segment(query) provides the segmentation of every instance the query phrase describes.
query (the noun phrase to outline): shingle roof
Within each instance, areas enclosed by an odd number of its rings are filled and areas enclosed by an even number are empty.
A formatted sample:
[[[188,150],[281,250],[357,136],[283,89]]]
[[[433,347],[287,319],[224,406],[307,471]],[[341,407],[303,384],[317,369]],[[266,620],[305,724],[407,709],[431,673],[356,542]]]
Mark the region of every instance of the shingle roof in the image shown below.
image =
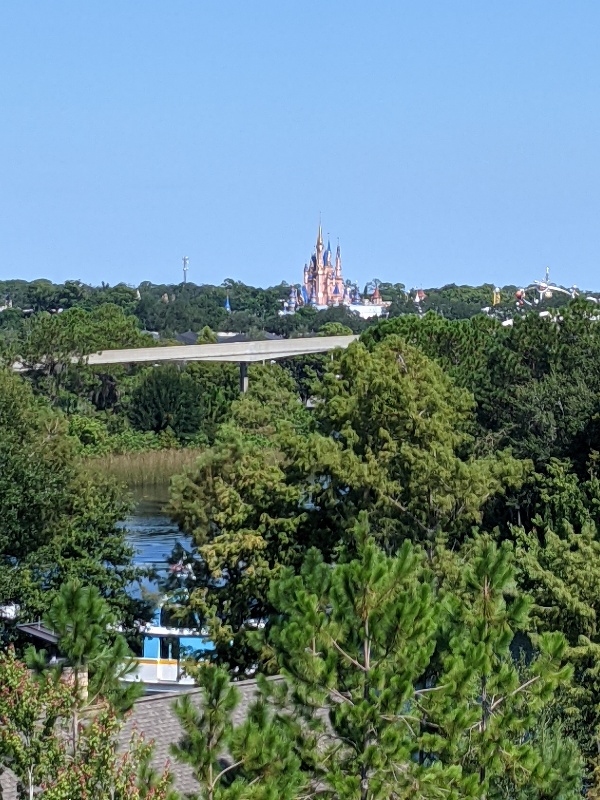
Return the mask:
[[[201,698],[201,689],[194,689],[186,692],[172,692],[145,696],[137,701],[121,732],[120,739],[123,746],[127,744],[134,728],[143,734],[146,741],[152,740],[154,744],[154,753],[153,764],[157,770],[162,770],[166,762],[170,762],[172,772],[175,779],[175,787],[181,794],[197,792],[199,788],[190,766],[176,762],[170,754],[170,745],[179,741],[182,735],[182,730],[173,708],[176,698],[188,693],[194,702],[199,702]],[[234,725],[240,724],[245,718],[250,705],[257,695],[257,684],[254,679],[235,683],[240,695],[240,701],[233,716]]]
[[[15,777],[9,770],[0,774],[0,796],[5,800],[17,800],[17,783]]]
[[[190,330],[189,331],[176,335],[175,339],[179,342],[186,345],[194,345],[197,344],[198,334]]]

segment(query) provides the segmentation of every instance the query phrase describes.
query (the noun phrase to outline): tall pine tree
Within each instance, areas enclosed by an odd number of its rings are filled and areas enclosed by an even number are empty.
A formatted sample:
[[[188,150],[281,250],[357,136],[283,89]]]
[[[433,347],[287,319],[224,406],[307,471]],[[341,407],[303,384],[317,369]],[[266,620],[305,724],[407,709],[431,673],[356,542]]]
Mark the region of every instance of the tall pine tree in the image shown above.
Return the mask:
[[[233,719],[240,701],[239,690],[229,683],[229,675],[225,670],[212,666],[202,666],[196,673],[197,680],[202,689],[202,699],[197,705],[188,694],[178,699],[174,707],[183,729],[183,737],[170,749],[177,759],[191,766],[200,786],[198,797],[202,800],[295,800],[300,797],[307,781],[300,769],[300,761],[284,728],[276,723],[272,710],[260,696],[250,705],[244,721],[235,726]]]
[[[312,550],[299,576],[289,572],[272,588],[271,599],[278,612],[268,635],[272,656],[286,678],[287,698],[279,698],[282,718],[286,717],[286,707],[293,707],[298,740],[306,739],[305,764],[312,763],[313,784],[326,796],[342,800],[379,800],[385,798],[486,798],[517,797],[526,787],[531,797],[556,797],[558,770],[564,768],[564,747],[552,756],[543,752],[533,733],[556,688],[569,678],[569,669],[562,664],[566,645],[560,635],[546,635],[540,639],[538,654],[520,669],[510,650],[517,630],[527,627],[527,602],[514,594],[514,579],[510,548],[497,548],[486,540],[477,541],[458,597],[435,590],[424,553],[405,542],[396,556],[387,556],[374,542],[363,513],[336,565],[326,564],[320,554]],[[578,773],[576,761],[570,775],[562,775],[570,789],[564,797],[577,797]]]

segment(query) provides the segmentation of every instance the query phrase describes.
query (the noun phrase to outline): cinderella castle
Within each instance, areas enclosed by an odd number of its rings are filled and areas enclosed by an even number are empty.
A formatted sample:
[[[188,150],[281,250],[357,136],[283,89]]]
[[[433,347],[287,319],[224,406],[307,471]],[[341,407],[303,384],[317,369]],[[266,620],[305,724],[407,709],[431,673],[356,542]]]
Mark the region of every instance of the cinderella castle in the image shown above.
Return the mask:
[[[370,298],[362,298],[357,286],[345,283],[343,278],[340,245],[337,245],[334,263],[329,240],[325,249],[321,225],[319,225],[315,250],[310,259],[304,266],[303,284],[300,289],[292,285],[288,301],[285,304],[283,313],[294,313],[298,306],[309,305],[320,310],[333,306],[343,305],[363,317],[380,316],[386,309],[388,304],[382,302],[378,287],[375,288]]]
[[[326,250],[324,247],[321,224],[319,226],[316,245],[316,249],[309,262],[304,267],[303,294],[309,303],[317,307],[326,307],[332,305],[339,305],[350,300],[349,290],[344,284],[342,273],[341,253],[339,243],[336,250],[335,267],[332,262],[332,251],[329,241]]]

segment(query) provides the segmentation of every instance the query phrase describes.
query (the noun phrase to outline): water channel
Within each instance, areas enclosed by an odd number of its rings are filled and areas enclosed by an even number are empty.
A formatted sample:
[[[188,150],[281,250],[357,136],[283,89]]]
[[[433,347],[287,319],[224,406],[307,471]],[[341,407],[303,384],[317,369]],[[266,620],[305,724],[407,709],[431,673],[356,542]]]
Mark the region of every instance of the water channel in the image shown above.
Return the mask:
[[[169,495],[168,486],[160,486],[149,489],[132,490],[135,503],[134,512],[122,523],[127,532],[127,540],[135,550],[134,562],[137,566],[153,568],[160,576],[167,571],[167,560],[177,542],[181,543],[186,549],[190,547],[190,539],[180,531],[177,525],[171,521],[165,510]],[[155,589],[155,584],[148,582],[148,588]]]

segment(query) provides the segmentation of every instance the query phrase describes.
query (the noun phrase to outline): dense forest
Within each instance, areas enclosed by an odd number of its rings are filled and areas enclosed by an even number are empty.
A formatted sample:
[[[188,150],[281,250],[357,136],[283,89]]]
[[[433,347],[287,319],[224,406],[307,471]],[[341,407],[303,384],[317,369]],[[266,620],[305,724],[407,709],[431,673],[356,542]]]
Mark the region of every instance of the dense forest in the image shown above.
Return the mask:
[[[600,332],[593,304],[576,300],[554,317],[526,316],[509,327],[481,314],[468,320],[448,320],[434,314],[400,316],[369,327],[358,342],[326,362],[311,386],[312,411],[297,404],[298,388],[291,375],[278,365],[261,369],[246,395],[233,402],[231,417],[219,427],[214,443],[201,454],[195,467],[173,480],[172,513],[197,544],[190,553],[179,553],[194,569],[184,610],[208,621],[217,647],[215,659],[233,671],[253,669],[257,663],[255,644],[257,624],[275,625],[283,599],[274,589],[283,576],[296,575],[316,551],[326,564],[364,558],[354,533],[367,513],[371,534],[381,552],[396,559],[410,541],[437,594],[462,602],[482,575],[472,564],[481,547],[503,547],[515,573],[502,590],[506,602],[519,597],[528,608],[527,621],[504,629],[510,640],[518,628],[526,640],[524,664],[536,653],[544,636],[559,632],[563,637],[573,679],[558,691],[544,713],[548,727],[579,746],[591,773],[597,760],[600,698],[597,671],[600,641],[597,621],[600,610],[600,484],[598,475],[600,398]],[[439,652],[422,679],[437,685],[444,656]],[[436,647],[446,648],[448,632],[440,629]],[[266,665],[271,657],[268,641],[259,652]],[[312,561],[306,580],[319,562]]]
[[[242,287],[146,287],[138,290],[45,285],[46,299],[33,302],[39,288],[14,282],[9,288],[14,306],[0,313],[3,367],[0,377],[0,604],[17,603],[27,616],[49,616],[65,626],[65,583],[76,598],[79,581],[125,627],[149,611],[124,590],[138,577],[118,523],[127,509],[122,493],[110,479],[89,478],[88,461],[112,450],[195,447],[193,463],[172,479],[170,512],[194,544],[171,555],[187,569],[171,573],[163,587],[182,623],[207,626],[216,646],[212,664],[199,667],[198,678],[214,715],[200,715],[184,703],[178,709],[187,738],[178,745],[177,756],[193,766],[207,797],[370,798],[559,798],[600,797],[600,535],[600,330],[595,303],[577,298],[543,316],[532,309],[503,326],[502,314],[480,313],[487,288],[439,290],[457,299],[456,313],[416,310],[413,300],[395,298],[387,319],[363,323],[340,309],[279,317],[284,289],[247,290],[251,309],[228,314],[222,307],[228,292],[232,308]],[[239,396],[235,368],[225,364],[91,369],[78,359],[97,349],[171,340],[181,330],[193,329],[204,342],[233,323],[235,313],[252,316],[248,330],[270,331],[266,320],[299,326],[287,336],[354,329],[361,337],[345,351],[253,367],[248,392]],[[227,680],[278,673],[284,683],[261,682],[262,695],[244,727],[231,722],[237,700]],[[214,769],[223,750],[237,755],[228,781],[216,782]],[[11,656],[0,665],[6,677],[24,687],[20,663]],[[181,296],[187,297],[188,316],[168,318]],[[9,621],[2,622],[4,640],[20,646]]]
[[[289,337],[366,332],[377,324],[377,318],[363,319],[341,306],[319,311],[311,307],[299,308],[295,314],[281,314],[290,288],[286,283],[264,290],[228,280],[221,286],[187,284],[91,287],[72,280],[58,286],[43,280],[29,282],[14,280],[0,282],[0,297],[5,297],[0,316],[0,356],[6,363],[21,362],[34,391],[68,416],[70,431],[82,455],[99,455],[198,445],[211,442],[218,426],[228,415],[239,386],[234,365],[221,364],[191,364],[184,368],[123,367],[92,369],[84,365],[84,356],[96,350],[119,347],[216,341],[217,332],[240,334],[255,340],[267,336]],[[373,281],[365,286],[365,296],[377,285],[384,301],[390,303],[386,318],[429,318],[430,314],[448,321],[474,319],[480,327],[486,317],[497,322],[536,316],[542,306],[515,302],[515,286],[496,291],[492,285],[473,287],[451,285],[418,293],[406,291],[404,285]],[[311,380],[321,371],[325,358],[295,359],[282,365],[293,377],[303,401],[309,399]],[[543,313],[549,314],[566,302],[565,293],[543,298]]]

